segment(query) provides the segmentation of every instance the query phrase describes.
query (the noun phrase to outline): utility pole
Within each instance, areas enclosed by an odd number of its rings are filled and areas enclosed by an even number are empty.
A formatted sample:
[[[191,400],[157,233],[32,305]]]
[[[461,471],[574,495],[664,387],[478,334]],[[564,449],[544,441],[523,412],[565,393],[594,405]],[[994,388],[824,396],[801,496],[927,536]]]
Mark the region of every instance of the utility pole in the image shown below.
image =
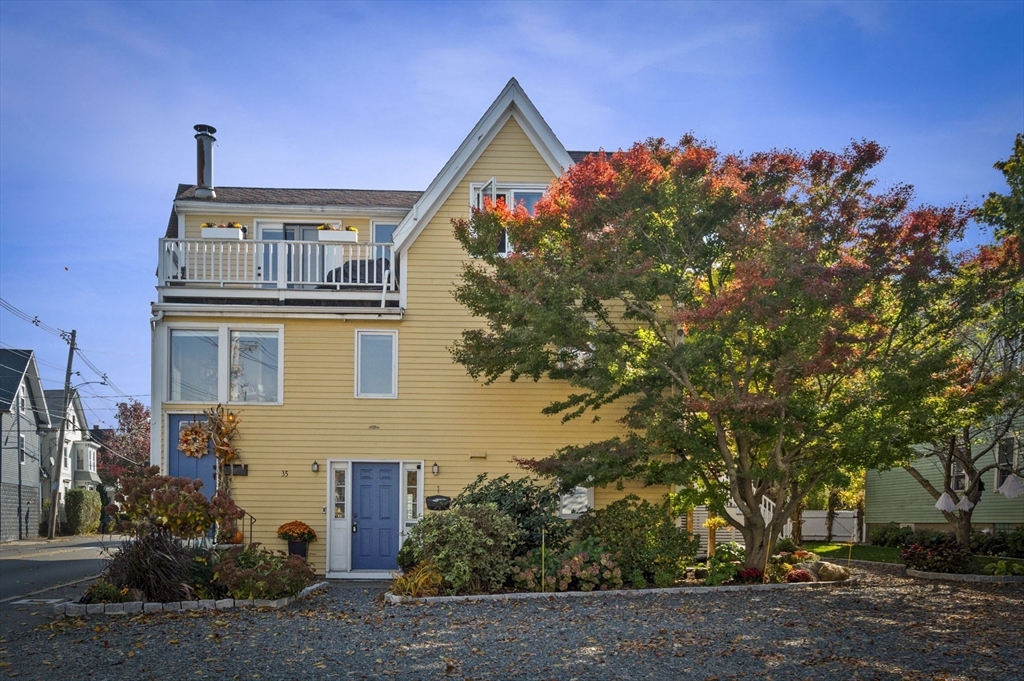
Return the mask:
[[[47,539],[53,539],[55,536],[58,513],[59,494],[61,485],[62,467],[64,455],[64,440],[66,425],[66,417],[71,391],[72,364],[76,345],[76,330],[72,330],[69,339],[69,352],[67,364],[66,377],[62,402],[61,420],[57,442],[57,447],[54,477],[51,482],[51,503]]]

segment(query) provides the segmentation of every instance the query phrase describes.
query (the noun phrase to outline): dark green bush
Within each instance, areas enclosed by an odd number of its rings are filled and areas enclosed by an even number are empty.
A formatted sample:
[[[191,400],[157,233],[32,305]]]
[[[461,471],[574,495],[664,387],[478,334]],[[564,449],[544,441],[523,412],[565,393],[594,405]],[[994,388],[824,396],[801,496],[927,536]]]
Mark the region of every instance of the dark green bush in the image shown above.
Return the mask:
[[[104,580],[120,589],[125,588],[138,590],[146,601],[167,602],[193,599],[193,593],[190,580],[194,557],[192,551],[182,546],[165,530],[156,530],[144,536],[124,540],[119,551],[112,556],[103,572]]]
[[[557,551],[563,548],[570,532],[569,522],[559,516],[560,508],[560,498],[554,486],[540,486],[530,477],[513,479],[507,474],[489,481],[485,473],[478,476],[475,481],[466,487],[453,503],[454,507],[470,505],[478,506],[492,504],[500,511],[509,516],[520,530],[519,539],[513,550],[513,555],[521,555],[542,545],[542,532],[548,550]]]
[[[254,543],[244,547],[232,547],[221,554],[211,582],[225,591],[228,597],[240,599],[276,599],[294,595],[315,581],[315,574],[311,566],[299,556],[285,556],[282,552],[274,553]]]
[[[1007,556],[1015,558],[1024,558],[1024,525],[1019,525],[1007,534]]]
[[[787,552],[791,553],[801,548],[794,543],[791,538],[781,538],[775,543],[774,549],[776,553]]]
[[[1008,542],[1008,533],[1002,531],[988,532],[972,531],[970,538],[970,544],[971,552],[978,555],[991,556],[999,556],[1006,555],[1009,547]]]
[[[99,493],[95,490],[82,488],[71,488],[65,494],[66,533],[71,535],[95,533],[99,530],[101,511],[102,506]]]
[[[926,540],[922,543],[914,543],[902,551],[902,558],[907,568],[923,571],[959,574],[968,574],[975,571],[974,565],[970,551],[961,546],[951,534],[940,537],[936,537]]]
[[[671,583],[683,576],[686,560],[695,556],[699,546],[699,541],[678,525],[668,503],[657,506],[632,495],[610,504],[607,508],[588,512],[575,521],[573,527],[576,540],[596,539],[611,552],[625,579],[633,586],[642,587],[650,583],[660,584]]]
[[[891,522],[882,527],[872,529],[869,533],[869,541],[872,545],[884,547],[897,548],[901,548],[908,545],[913,542],[915,531],[909,527],[900,527],[896,522]]]
[[[412,559],[414,564],[429,560],[442,573],[444,589],[451,594],[492,592],[502,588],[511,569],[513,551],[519,544],[519,529],[510,517],[493,506],[479,506],[463,505],[447,511],[428,514],[411,529],[405,543],[404,556]]]
[[[78,602],[83,604],[98,603],[120,603],[129,601],[131,598],[131,591],[127,588],[120,588],[100,578],[94,583],[88,587]]]

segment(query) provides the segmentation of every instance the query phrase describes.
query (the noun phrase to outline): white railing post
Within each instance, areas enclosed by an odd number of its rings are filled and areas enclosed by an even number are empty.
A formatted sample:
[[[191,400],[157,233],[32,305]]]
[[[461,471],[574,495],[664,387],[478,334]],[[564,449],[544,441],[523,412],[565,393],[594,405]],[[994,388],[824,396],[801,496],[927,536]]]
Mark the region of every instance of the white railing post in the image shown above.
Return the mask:
[[[287,288],[288,282],[288,260],[289,242],[283,241],[276,244],[277,258],[276,256],[277,270],[277,289]]]

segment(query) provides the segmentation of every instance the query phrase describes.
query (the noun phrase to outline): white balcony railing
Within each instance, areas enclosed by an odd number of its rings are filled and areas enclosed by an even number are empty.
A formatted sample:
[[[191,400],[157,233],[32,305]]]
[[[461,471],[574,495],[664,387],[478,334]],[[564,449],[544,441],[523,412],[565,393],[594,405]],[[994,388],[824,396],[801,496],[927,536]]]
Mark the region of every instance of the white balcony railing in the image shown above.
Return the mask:
[[[158,273],[159,285],[206,289],[214,288],[223,289],[345,291],[379,291],[383,295],[397,290],[391,244],[253,240],[161,239]]]

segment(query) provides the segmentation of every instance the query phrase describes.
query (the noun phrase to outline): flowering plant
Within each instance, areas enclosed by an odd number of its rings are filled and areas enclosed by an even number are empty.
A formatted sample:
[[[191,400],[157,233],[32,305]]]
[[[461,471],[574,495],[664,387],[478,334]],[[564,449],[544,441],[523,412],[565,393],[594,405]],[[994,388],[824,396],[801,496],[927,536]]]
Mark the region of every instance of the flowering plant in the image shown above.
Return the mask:
[[[325,223],[317,225],[317,231],[333,231],[337,229],[336,227],[330,224]]]
[[[201,224],[201,228],[205,229],[210,228],[229,228],[240,229],[244,226],[242,224],[237,222],[215,223],[210,222],[206,222]]]
[[[302,521],[294,520],[280,526],[277,531],[278,537],[287,541],[295,541],[314,542],[317,538],[315,531],[308,525]]]
[[[351,226],[345,228],[345,231],[351,232],[358,233],[358,228]]]
[[[788,583],[810,582],[815,581],[813,577],[808,571],[801,569],[793,569],[786,574],[785,579]]]

